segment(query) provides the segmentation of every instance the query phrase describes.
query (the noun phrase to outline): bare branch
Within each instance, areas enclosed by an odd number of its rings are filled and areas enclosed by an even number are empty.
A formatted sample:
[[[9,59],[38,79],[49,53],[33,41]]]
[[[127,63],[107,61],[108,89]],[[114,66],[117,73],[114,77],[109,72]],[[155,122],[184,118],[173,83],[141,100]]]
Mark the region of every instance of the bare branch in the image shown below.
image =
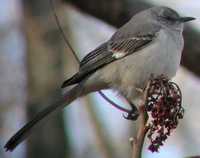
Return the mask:
[[[139,118],[138,123],[139,121],[139,125],[136,137],[131,139],[132,143],[132,158],[141,158],[143,145],[144,144],[144,140],[146,135],[148,131],[148,126],[146,126],[147,121],[148,119],[147,114],[145,108],[146,101],[148,96],[148,91],[150,84],[151,80],[150,79],[147,85],[143,94],[143,98],[140,104],[139,109]]]

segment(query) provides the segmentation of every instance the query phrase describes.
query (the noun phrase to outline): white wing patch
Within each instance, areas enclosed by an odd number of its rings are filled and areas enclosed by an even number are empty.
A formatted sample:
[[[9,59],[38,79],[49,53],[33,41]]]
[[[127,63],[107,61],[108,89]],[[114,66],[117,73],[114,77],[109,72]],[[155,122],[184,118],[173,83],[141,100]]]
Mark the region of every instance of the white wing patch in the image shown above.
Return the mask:
[[[151,41],[152,41],[153,37],[149,35],[145,35],[147,36],[142,36],[129,38],[124,40],[118,41],[116,41],[109,43],[108,48],[109,51],[113,53],[112,56],[115,59],[119,59],[124,57],[129,54],[134,52],[139,48],[140,48],[145,45]]]
[[[126,53],[121,51],[122,52],[118,51],[120,52],[114,52],[112,56],[113,57],[116,59],[118,59],[123,57],[127,54]]]

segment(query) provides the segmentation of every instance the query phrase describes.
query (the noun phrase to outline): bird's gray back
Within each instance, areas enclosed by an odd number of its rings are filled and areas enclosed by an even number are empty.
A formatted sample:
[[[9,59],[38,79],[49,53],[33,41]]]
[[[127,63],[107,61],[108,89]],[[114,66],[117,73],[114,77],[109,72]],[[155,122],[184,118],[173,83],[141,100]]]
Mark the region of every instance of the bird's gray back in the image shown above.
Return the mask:
[[[142,12],[141,12],[132,17],[130,21],[129,21],[124,25],[120,28],[118,30],[111,38],[111,41],[113,41],[126,38],[132,37],[141,36],[149,34],[153,34],[159,31],[161,27],[161,26],[156,23],[152,20],[152,16],[145,11],[144,11]]]

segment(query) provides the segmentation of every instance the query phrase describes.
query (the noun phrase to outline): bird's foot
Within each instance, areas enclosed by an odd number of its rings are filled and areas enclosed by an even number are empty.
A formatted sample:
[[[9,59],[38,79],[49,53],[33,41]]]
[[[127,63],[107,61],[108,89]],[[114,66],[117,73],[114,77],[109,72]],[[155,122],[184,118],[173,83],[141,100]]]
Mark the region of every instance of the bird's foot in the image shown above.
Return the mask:
[[[133,121],[137,120],[138,116],[139,116],[139,112],[135,105],[131,105],[131,109],[132,108],[128,113],[127,111],[127,115],[123,115],[124,118],[128,120],[133,120]]]

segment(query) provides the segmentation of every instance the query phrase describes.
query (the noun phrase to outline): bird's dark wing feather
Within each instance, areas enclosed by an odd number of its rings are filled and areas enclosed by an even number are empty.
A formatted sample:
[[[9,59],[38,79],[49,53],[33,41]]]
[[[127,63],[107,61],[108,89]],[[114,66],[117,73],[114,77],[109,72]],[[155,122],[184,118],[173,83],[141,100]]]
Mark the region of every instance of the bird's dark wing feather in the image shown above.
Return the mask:
[[[63,83],[62,88],[66,87],[67,86],[75,84],[81,81],[86,77],[94,72],[98,69],[114,61],[122,58],[137,51],[142,48],[146,46],[154,40],[155,34],[146,34],[148,35],[139,36],[120,40],[116,41],[112,41],[112,40],[101,45],[98,48],[91,52],[83,58],[80,64],[80,68],[79,72],[74,75],[74,76],[67,80]]]

